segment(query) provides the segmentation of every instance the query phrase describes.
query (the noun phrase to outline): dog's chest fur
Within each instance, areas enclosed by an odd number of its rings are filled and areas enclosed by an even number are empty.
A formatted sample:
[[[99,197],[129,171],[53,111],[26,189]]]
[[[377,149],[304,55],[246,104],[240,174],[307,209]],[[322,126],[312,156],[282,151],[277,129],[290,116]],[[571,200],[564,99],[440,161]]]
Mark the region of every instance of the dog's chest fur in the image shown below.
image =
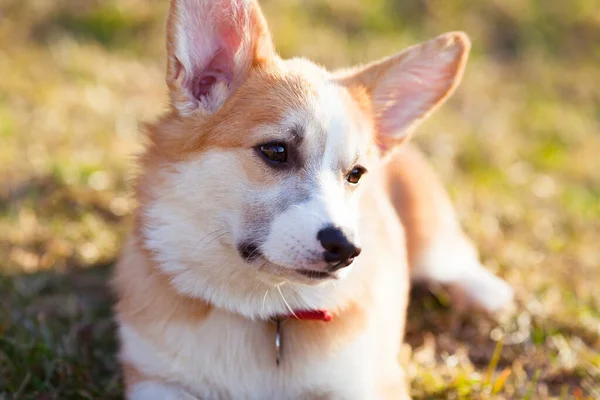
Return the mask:
[[[374,337],[368,332],[362,332],[339,350],[325,357],[317,355],[311,360],[297,348],[293,341],[284,339],[284,351],[281,364],[278,368],[275,363],[274,338],[274,327],[267,322],[258,321],[251,323],[231,314],[215,312],[201,325],[179,325],[169,326],[164,333],[163,342],[159,344],[151,342],[133,328],[124,323],[121,328],[121,336],[125,347],[124,358],[144,368],[147,375],[159,374],[164,380],[177,382],[193,395],[203,399],[236,399],[249,398],[264,399],[287,398],[317,398],[333,392],[342,398],[368,398],[375,378],[363,372],[374,370],[365,366],[371,359],[368,354],[373,352]],[[286,334],[285,323],[282,331]]]

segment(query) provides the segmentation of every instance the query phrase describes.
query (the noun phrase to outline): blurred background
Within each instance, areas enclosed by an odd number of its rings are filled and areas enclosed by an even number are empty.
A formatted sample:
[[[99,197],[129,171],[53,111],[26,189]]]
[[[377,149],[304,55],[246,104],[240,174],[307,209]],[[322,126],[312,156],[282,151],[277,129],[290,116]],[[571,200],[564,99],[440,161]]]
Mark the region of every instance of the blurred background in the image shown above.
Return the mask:
[[[433,295],[418,295],[411,308],[407,338],[413,348],[406,360],[415,399],[489,398],[530,399],[600,399],[600,70],[600,11],[595,0],[285,0],[262,0],[279,53],[286,57],[302,55],[331,68],[369,61],[450,30],[465,30],[474,42],[472,55],[463,82],[452,99],[421,128],[415,139],[432,161],[452,196],[465,228],[480,248],[485,265],[512,283],[518,294],[517,310],[495,318],[449,310],[444,290],[433,288]],[[121,384],[115,358],[114,325],[111,318],[111,294],[106,285],[133,207],[128,191],[134,154],[141,149],[140,122],[154,118],[165,108],[164,61],[164,24],[168,0],[0,0],[0,398],[121,398]]]

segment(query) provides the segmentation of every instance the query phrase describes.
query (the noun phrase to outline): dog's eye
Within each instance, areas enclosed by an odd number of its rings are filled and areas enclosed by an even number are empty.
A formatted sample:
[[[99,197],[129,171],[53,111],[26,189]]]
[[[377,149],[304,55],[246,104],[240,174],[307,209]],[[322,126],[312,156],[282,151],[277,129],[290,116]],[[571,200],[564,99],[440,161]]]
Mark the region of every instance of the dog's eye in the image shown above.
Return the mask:
[[[276,164],[281,164],[287,162],[287,146],[283,143],[275,142],[271,142],[259,146],[258,148],[262,154],[266,158],[268,162]]]
[[[358,183],[362,176],[366,171],[365,167],[360,166],[356,166],[350,171],[346,177],[346,180],[350,183],[354,185],[358,184]]]

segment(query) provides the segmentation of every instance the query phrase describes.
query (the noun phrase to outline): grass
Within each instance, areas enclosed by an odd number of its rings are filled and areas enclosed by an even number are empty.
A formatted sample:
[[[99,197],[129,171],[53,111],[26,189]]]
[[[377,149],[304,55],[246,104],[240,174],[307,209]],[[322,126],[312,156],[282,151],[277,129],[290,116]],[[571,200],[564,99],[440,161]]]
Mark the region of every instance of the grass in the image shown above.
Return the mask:
[[[473,55],[463,82],[453,99],[422,128],[416,138],[440,173],[450,191],[466,230],[477,243],[487,266],[508,280],[518,292],[517,310],[495,318],[459,313],[448,307],[443,290],[415,288],[407,332],[407,366],[415,399],[600,399],[600,254],[597,243],[600,230],[600,75],[600,20],[593,0],[562,1],[516,0],[459,1],[349,0],[262,1],[279,50],[285,56],[304,55],[331,67],[348,65],[392,53],[405,46],[451,29],[467,30],[474,42]],[[133,206],[127,192],[132,155],[140,149],[139,122],[156,116],[165,105],[163,34],[167,1],[6,1],[0,7],[0,196],[0,399],[120,398],[122,388],[115,357],[114,323],[111,318],[111,297],[106,284]]]

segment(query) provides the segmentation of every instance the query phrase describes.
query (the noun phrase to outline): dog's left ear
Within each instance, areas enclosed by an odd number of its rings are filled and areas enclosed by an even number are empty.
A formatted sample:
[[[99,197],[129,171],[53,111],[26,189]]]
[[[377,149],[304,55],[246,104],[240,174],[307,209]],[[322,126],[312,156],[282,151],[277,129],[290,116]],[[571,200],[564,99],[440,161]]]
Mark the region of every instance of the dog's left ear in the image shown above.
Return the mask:
[[[374,119],[378,144],[384,152],[404,141],[421,121],[427,118],[435,109],[449,97],[460,82],[470,48],[470,42],[466,34],[459,32],[451,32],[407,49],[396,55],[380,60],[361,68],[339,73],[338,81],[347,87],[362,90],[370,99],[370,104]]]

